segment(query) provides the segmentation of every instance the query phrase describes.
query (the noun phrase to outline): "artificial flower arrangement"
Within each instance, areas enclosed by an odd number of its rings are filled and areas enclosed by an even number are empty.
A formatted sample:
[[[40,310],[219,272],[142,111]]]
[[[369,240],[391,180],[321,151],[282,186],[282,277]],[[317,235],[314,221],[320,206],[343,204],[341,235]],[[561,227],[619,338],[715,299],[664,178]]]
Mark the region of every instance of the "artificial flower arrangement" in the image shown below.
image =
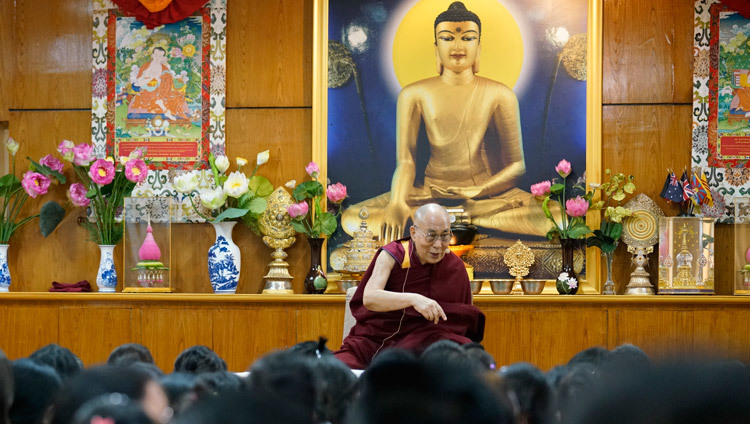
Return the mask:
[[[242,172],[242,168],[249,162],[240,156],[236,158],[237,170],[227,174],[230,164],[229,159],[223,155],[215,156],[212,152],[209,156],[209,163],[213,178],[213,186],[206,189],[198,189],[199,179],[199,171],[193,171],[174,178],[174,186],[177,191],[188,196],[195,212],[208,222],[217,223],[227,220],[240,219],[257,234],[259,234],[258,220],[265,210],[267,203],[267,198],[274,190],[272,185],[268,179],[256,174],[259,167],[269,161],[271,153],[267,150],[257,154],[255,166],[249,178]],[[204,213],[198,208],[193,199],[196,194],[200,197],[200,203],[208,212]]]
[[[60,205],[53,201],[49,201],[43,205],[38,214],[22,217],[18,217],[28,197],[36,198],[47,194],[50,186],[53,182],[63,184],[67,181],[63,173],[64,164],[49,154],[36,162],[30,159],[30,168],[23,175],[20,181],[16,175],[16,154],[21,146],[10,136],[4,145],[12,158],[11,172],[0,178],[0,196],[2,200],[2,214],[0,218],[0,244],[7,244],[15,231],[22,226],[35,218],[40,217],[40,230],[45,237],[50,234],[63,218],[64,210]]]
[[[553,225],[546,235],[549,240],[556,238],[565,239],[578,239],[591,232],[585,221],[585,216],[591,205],[591,199],[594,193],[590,192],[572,197],[568,197],[566,180],[572,171],[571,163],[562,158],[555,169],[562,179],[561,183],[556,182],[555,179],[540,182],[531,186],[531,193],[537,197],[543,197],[542,208],[546,217],[551,221]],[[560,221],[554,218],[549,204],[550,200],[558,201],[560,208]],[[583,186],[577,184],[572,187],[572,191],[586,191]]]
[[[319,238],[322,234],[329,238],[337,228],[337,217],[341,212],[339,205],[347,196],[347,187],[340,183],[330,184],[324,189],[323,185],[318,181],[319,167],[313,160],[304,169],[313,180],[303,182],[295,187],[296,181],[292,180],[285,185],[290,188],[294,187],[292,195],[297,202],[289,206],[287,210],[292,219],[291,224],[298,233],[303,233],[309,238]],[[324,196],[328,198],[329,202],[335,206],[333,214],[329,210],[324,211],[321,202]]]
[[[91,208],[91,218],[79,220],[79,224],[89,231],[90,240],[100,245],[117,245],[123,236],[123,225],[118,222],[125,197],[130,196],[136,184],[143,182],[147,178],[148,172],[147,162],[144,158],[145,148],[139,148],[132,151],[129,156],[124,156],[116,160],[112,157],[98,158],[94,155],[92,144],[83,143],[76,145],[71,141],[63,140],[56,148],[65,161],[71,162],[75,173],[80,181],[70,185],[68,195],[72,204],[78,207]]]
[[[632,211],[621,206],[621,203],[625,198],[627,194],[631,194],[635,191],[636,187],[633,182],[634,178],[632,175],[626,177],[623,173],[619,173],[613,174],[609,168],[604,172],[609,178],[609,182],[601,184],[590,184],[592,190],[601,190],[601,199],[594,205],[594,209],[604,209],[604,219],[601,224],[601,228],[593,231],[593,235],[587,239],[587,246],[593,246],[598,247],[604,254],[613,252],[616,248],[622,232],[622,220],[626,217],[632,215]]]

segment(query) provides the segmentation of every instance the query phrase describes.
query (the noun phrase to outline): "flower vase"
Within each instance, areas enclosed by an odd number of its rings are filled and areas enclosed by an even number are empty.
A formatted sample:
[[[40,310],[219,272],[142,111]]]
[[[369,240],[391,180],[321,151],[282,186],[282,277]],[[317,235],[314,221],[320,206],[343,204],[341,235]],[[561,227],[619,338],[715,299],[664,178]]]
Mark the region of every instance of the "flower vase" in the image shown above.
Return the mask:
[[[562,265],[560,273],[557,279],[556,286],[559,294],[566,294],[573,295],[577,293],[579,284],[578,283],[578,278],[574,270],[574,253],[577,243],[576,239],[565,238],[560,240],[561,242],[562,254]],[[573,280],[574,284],[569,284]]]
[[[8,252],[9,244],[0,244],[0,292],[8,292],[11,282],[11,277],[9,272],[7,250]]]
[[[214,244],[209,248],[208,255],[208,265],[209,277],[214,293],[221,294],[231,294],[235,293],[238,285],[241,265],[239,247],[233,242],[232,235],[233,229],[237,222],[235,221],[223,221],[225,222],[212,223],[216,234],[216,238]]]
[[[305,278],[304,285],[306,293],[311,294],[321,294],[326,291],[328,283],[327,278],[321,267],[321,260],[322,246],[326,238],[308,238],[308,242],[310,246],[310,269]]]
[[[614,255],[614,251],[610,252],[602,252],[602,254],[605,258],[607,274],[607,278],[603,288],[602,294],[607,295],[616,295],[616,287],[614,282],[612,278],[612,263]]]
[[[99,292],[111,293],[115,292],[118,281],[114,263],[114,251],[115,245],[99,245],[100,251],[100,259],[96,282]]]

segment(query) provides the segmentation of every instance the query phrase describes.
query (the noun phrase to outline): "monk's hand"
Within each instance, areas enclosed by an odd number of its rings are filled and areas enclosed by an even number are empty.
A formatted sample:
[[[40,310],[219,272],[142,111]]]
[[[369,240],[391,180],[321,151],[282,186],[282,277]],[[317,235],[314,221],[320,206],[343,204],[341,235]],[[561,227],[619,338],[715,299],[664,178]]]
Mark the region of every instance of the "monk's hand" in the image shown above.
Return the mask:
[[[394,203],[392,202],[387,205],[384,211],[380,232],[380,239],[387,243],[398,239],[402,237],[404,233],[406,223],[411,213],[410,208],[404,203]]]
[[[433,322],[434,324],[438,324],[440,318],[447,321],[447,317],[441,306],[434,300],[417,294],[414,299],[412,306],[418,312],[426,319]]]

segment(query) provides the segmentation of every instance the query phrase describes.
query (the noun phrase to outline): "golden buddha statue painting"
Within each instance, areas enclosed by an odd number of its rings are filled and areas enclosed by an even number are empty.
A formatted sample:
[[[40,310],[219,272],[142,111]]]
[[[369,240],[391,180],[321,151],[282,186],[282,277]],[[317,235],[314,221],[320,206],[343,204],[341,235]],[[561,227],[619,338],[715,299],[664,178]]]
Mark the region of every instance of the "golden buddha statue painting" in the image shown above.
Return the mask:
[[[554,165],[563,157],[572,163],[580,178],[586,167],[586,84],[564,64],[565,46],[586,29],[587,1],[498,0],[362,2],[355,1],[356,7],[342,0],[329,0],[329,38],[340,35],[354,74],[351,83],[330,84],[337,67],[329,64],[328,117],[328,175],[331,180],[347,181],[352,196],[342,216],[342,229],[351,235],[359,226],[358,210],[366,206],[370,214],[368,225],[384,242],[400,238],[407,232],[413,210],[428,202],[464,209],[481,233],[500,238],[542,240],[549,227],[539,202],[527,191],[530,184],[554,177]],[[335,247],[349,238],[341,233],[332,240]],[[584,76],[586,51],[582,55]]]

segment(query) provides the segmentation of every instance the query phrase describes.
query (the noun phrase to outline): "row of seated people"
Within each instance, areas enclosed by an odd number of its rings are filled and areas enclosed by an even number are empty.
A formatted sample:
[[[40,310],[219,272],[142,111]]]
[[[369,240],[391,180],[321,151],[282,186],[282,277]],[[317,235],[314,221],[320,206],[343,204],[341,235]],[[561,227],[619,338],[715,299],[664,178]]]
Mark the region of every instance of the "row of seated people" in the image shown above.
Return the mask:
[[[359,378],[326,348],[324,339],[297,344],[286,350],[272,352],[253,363],[247,373],[228,373],[226,364],[215,352],[204,346],[189,347],[176,358],[173,372],[165,375],[155,364],[148,348],[137,344],[122,345],[112,352],[106,364],[85,369],[81,361],[68,349],[55,345],[47,345],[26,358],[9,361],[0,350],[0,424],[141,424],[164,423],[190,424],[213,423],[373,423],[491,423],[495,424],[598,423],[750,423],[750,372],[743,362],[729,360],[675,361],[653,364],[640,348],[625,344],[611,351],[597,346],[580,352],[564,364],[545,372],[523,362],[497,367],[492,357],[478,344],[459,345],[449,340],[434,343],[419,356],[396,348],[381,352]]]

